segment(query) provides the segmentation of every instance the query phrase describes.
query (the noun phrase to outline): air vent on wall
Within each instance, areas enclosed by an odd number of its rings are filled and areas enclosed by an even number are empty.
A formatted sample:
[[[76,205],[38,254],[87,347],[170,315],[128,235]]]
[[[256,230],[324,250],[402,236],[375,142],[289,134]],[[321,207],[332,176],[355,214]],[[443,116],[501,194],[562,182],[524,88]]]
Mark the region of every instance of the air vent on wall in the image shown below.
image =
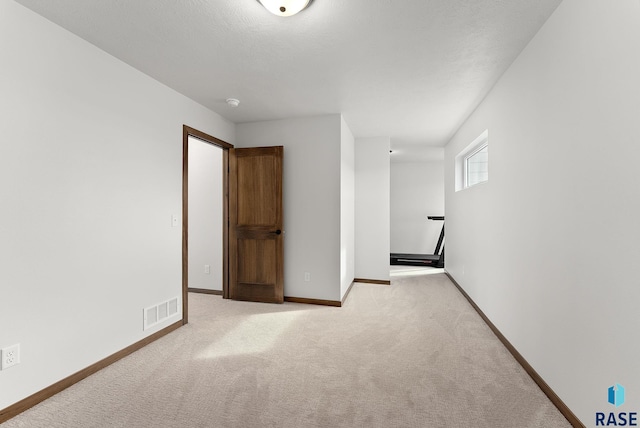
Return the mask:
[[[169,300],[153,306],[143,309],[143,330],[146,330],[178,314],[178,296]]]

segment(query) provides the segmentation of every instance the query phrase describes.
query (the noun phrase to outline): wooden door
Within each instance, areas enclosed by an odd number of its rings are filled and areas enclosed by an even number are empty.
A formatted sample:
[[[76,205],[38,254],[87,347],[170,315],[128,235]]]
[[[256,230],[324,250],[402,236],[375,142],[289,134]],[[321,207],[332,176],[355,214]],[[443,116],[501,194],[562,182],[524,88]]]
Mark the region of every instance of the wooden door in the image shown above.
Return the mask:
[[[283,262],[282,169],[283,147],[276,147],[229,149],[229,299],[279,303],[283,303]]]

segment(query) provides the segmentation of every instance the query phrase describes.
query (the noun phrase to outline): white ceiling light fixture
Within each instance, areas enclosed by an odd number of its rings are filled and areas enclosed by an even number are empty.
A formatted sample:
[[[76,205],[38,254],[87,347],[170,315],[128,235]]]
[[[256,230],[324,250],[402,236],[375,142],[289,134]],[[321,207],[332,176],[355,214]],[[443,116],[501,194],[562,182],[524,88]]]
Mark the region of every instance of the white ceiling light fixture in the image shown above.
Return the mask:
[[[229,97],[226,101],[229,106],[233,108],[238,107],[238,106],[240,102],[238,99],[230,98]]]
[[[307,7],[308,7],[312,0],[256,0],[259,2],[270,12],[278,16],[286,17],[294,15],[298,13]]]

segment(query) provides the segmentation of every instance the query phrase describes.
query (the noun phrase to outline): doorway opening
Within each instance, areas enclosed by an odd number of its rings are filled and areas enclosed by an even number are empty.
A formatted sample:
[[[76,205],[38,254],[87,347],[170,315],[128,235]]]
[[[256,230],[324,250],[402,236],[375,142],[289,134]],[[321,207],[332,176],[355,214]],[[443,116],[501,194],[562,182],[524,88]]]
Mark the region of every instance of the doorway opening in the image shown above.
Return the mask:
[[[187,126],[183,124],[183,192],[182,217],[183,221],[182,238],[182,294],[183,324],[188,324],[188,290],[221,295],[228,299],[228,249],[229,187],[228,178],[229,150],[234,146],[217,138]],[[193,232],[190,240],[189,231]]]

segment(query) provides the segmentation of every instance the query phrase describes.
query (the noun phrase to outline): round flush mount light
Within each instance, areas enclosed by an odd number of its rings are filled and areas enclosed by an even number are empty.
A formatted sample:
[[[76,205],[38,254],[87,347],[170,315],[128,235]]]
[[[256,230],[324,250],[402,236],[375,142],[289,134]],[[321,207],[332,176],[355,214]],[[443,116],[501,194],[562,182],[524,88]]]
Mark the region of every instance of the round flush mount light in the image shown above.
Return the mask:
[[[286,17],[294,15],[298,13],[307,7],[313,0],[256,0],[259,2],[270,12],[278,16]]]
[[[238,99],[230,98],[229,97],[226,101],[229,106],[233,108],[238,107],[238,106],[240,102]]]

